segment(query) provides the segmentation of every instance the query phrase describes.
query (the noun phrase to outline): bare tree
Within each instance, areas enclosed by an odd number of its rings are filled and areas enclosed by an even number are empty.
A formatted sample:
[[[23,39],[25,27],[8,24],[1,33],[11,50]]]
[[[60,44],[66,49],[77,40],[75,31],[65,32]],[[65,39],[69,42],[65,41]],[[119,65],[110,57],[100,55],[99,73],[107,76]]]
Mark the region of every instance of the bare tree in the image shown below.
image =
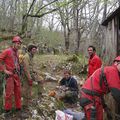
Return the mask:
[[[83,0],[77,1],[79,0],[74,0],[73,5],[73,22],[74,20],[73,25],[75,33],[75,40],[76,44],[75,48],[76,52],[79,51],[80,46],[80,42],[83,31],[83,25],[82,27],[83,22],[82,24],[83,17],[82,19],[83,14],[83,10],[85,7],[87,3],[87,1],[81,1]]]
[[[104,8],[103,12],[103,16],[102,20],[104,20],[106,18],[107,12],[107,1],[109,0],[104,0],[104,6],[103,10]]]
[[[82,47],[83,42],[85,47],[86,46],[91,43],[96,43],[99,41],[98,36],[99,32],[98,31],[100,24],[101,20],[105,18],[108,12],[110,11],[111,7],[115,9],[118,6],[119,0],[103,0],[105,1],[97,0],[46,0],[31,0],[33,1],[25,0],[1,0],[0,3],[0,7],[1,7],[0,11],[1,15],[0,20],[0,30],[4,30],[13,32],[15,34],[19,33],[23,34],[29,31],[32,33],[36,34],[40,34],[42,27],[47,27],[42,24],[47,22],[47,26],[51,32],[56,29],[55,28],[55,27],[59,29],[57,29],[60,33],[62,32],[64,36],[65,46],[66,50],[72,49],[71,48],[71,44],[77,51],[81,49]],[[61,30],[60,32],[60,27],[62,28]],[[117,4],[113,4],[116,3],[117,1]]]
[[[58,12],[59,10],[59,12],[61,24],[63,26],[63,30],[65,42],[65,47],[67,52],[68,51],[70,46],[70,31],[71,33],[70,26],[70,13],[71,11],[69,7],[69,4],[64,7],[62,8],[59,8]],[[59,7],[60,2],[58,0],[57,4]]]
[[[27,30],[27,19],[28,15],[30,12],[36,1],[37,0],[33,0],[26,14],[24,15],[23,15],[22,28],[21,33],[22,33],[26,32],[24,31]]]

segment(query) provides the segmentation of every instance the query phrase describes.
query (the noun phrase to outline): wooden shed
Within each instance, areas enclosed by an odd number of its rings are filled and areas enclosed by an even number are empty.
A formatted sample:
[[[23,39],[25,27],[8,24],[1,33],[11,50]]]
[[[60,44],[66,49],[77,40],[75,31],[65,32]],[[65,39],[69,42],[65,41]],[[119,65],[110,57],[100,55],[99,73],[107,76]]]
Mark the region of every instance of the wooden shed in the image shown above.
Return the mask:
[[[105,33],[104,31],[105,37],[104,45],[105,47],[105,53],[104,53],[107,58],[108,58],[109,62],[113,60],[116,56],[120,55],[120,7],[118,7],[118,8],[106,17],[106,19],[102,21],[102,24],[105,28]]]
[[[104,36],[105,38],[103,46],[105,46],[105,53],[104,53],[106,58],[108,58],[107,62],[112,63],[114,58],[119,55],[120,55],[120,5],[117,9],[107,16],[105,20],[101,22],[103,23],[102,24],[105,28]],[[120,104],[116,103],[114,100],[113,101],[109,95],[109,97],[110,101],[109,106],[111,106],[112,110],[114,107],[115,114],[116,112],[119,116],[120,114]],[[117,118],[116,119],[114,115],[114,119],[116,120]]]

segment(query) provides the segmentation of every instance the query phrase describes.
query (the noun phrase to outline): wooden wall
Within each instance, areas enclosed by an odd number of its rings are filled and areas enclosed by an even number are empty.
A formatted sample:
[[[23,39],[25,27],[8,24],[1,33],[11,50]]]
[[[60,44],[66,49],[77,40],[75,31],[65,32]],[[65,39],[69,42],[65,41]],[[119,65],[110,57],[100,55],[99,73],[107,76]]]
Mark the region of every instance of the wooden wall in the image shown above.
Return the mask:
[[[117,29],[116,25],[117,23],[117,18],[114,18],[113,20],[109,22],[105,29],[106,29],[105,32],[106,35],[105,36],[104,47],[105,45],[105,52],[104,59],[106,63],[111,64],[116,56],[117,54]]]

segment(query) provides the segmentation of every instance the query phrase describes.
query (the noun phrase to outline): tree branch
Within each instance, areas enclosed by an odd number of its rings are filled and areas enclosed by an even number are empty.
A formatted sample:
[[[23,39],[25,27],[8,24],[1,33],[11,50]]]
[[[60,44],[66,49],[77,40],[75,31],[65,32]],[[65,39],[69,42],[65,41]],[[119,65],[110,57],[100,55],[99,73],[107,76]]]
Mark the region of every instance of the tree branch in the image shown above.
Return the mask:
[[[40,11],[41,10],[51,4],[59,0],[55,0],[45,5],[38,10],[35,15],[37,15]]]
[[[31,17],[38,17],[38,18],[42,17],[47,14],[54,12],[60,9],[61,6],[62,8],[63,5],[59,6],[59,7],[46,12],[40,15],[34,14],[36,15],[29,14],[26,16]],[[71,1],[65,4],[64,5],[64,7],[66,5],[72,3],[70,2],[74,2],[72,0]]]
[[[38,18],[42,17],[47,14],[51,13],[59,9],[57,8],[55,9],[54,9],[50,11],[44,13],[40,15],[33,15],[29,14],[26,16],[31,17],[38,17]]]
[[[27,13],[22,17],[25,18],[24,22],[26,22],[26,20],[27,16],[32,8],[32,7],[36,1],[37,0],[33,0],[32,4],[31,4],[29,9]]]

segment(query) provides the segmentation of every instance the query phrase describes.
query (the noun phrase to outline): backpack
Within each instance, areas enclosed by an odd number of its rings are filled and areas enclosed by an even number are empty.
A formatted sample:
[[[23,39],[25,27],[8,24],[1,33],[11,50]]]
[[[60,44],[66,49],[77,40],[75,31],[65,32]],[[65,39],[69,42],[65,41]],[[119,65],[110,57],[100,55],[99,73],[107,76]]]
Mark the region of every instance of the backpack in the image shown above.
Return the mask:
[[[20,75],[22,76],[24,72],[24,68],[23,63],[25,56],[25,52],[23,50],[19,50],[19,58],[20,70]]]

